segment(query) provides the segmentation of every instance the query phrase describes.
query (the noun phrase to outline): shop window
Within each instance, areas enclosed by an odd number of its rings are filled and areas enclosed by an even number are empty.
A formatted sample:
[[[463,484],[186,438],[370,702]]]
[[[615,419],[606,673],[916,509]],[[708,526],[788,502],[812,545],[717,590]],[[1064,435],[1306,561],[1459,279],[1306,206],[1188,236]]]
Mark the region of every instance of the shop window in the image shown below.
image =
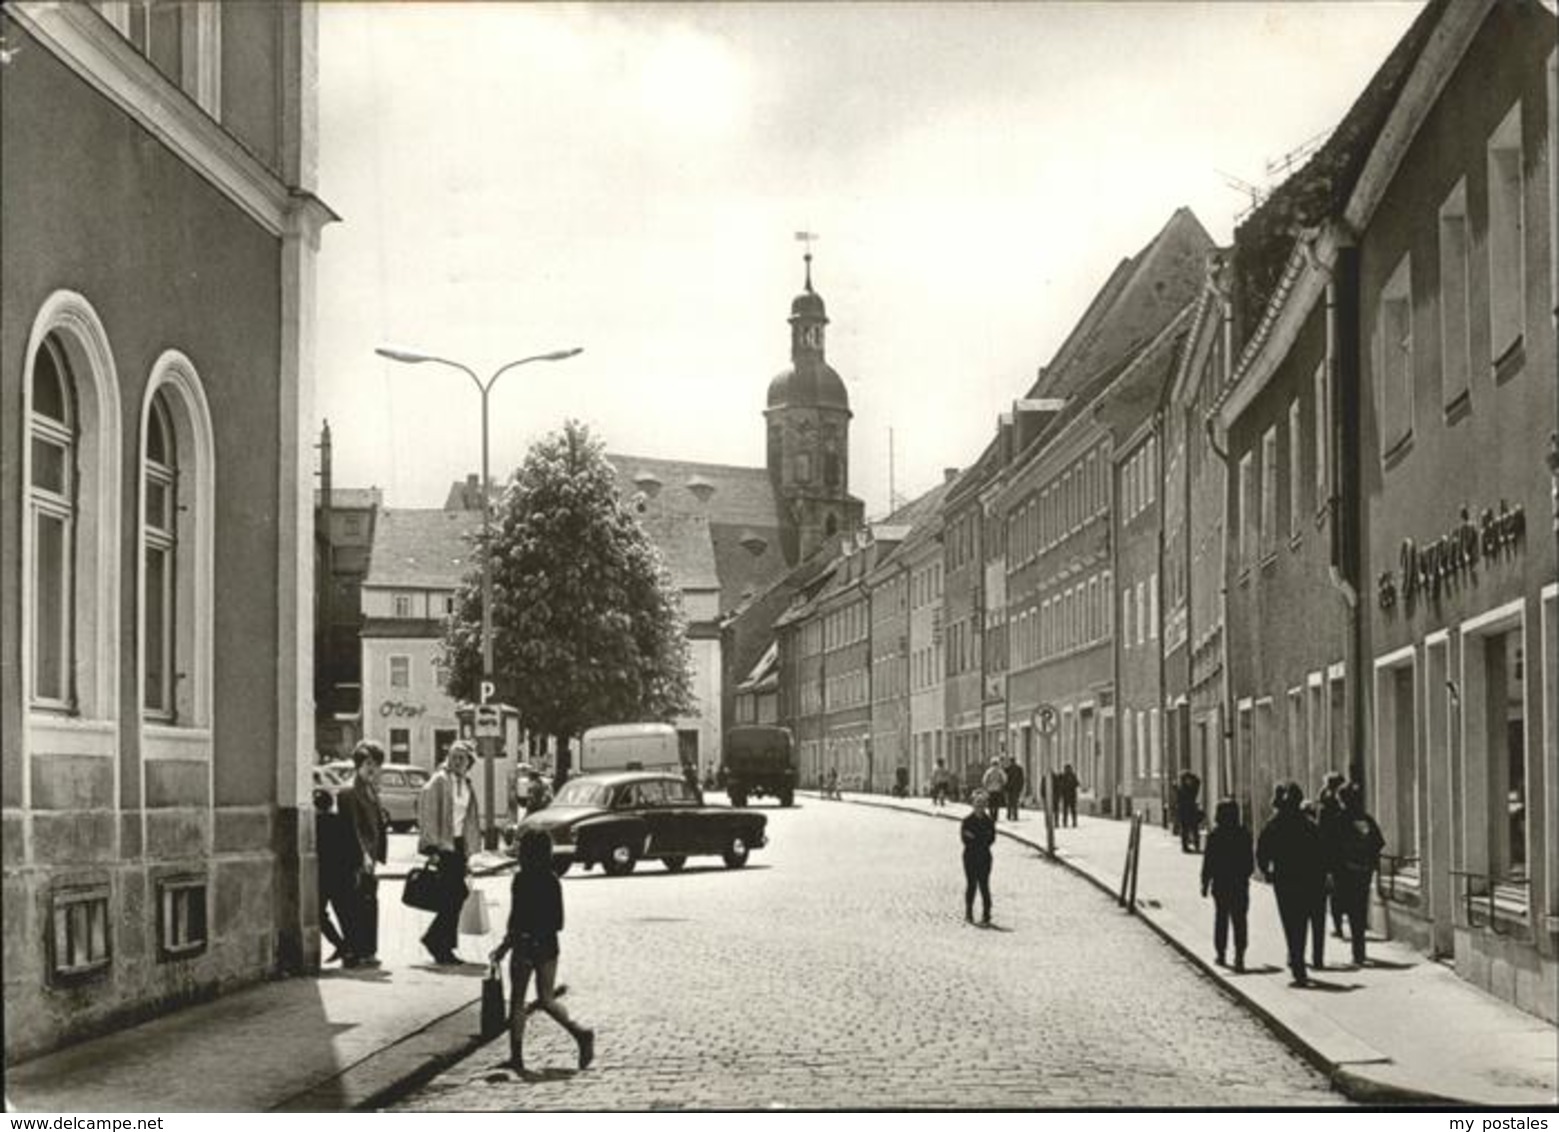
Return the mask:
[[[1491,357],[1497,378],[1518,369],[1524,325],[1524,208],[1522,182],[1521,104],[1518,100],[1505,117],[1488,142],[1488,226]]]
[[[1389,460],[1411,438],[1413,422],[1413,336],[1410,256],[1404,255],[1380,293],[1376,314],[1372,353],[1375,372],[1375,396],[1382,457]]]
[[[50,967],[54,982],[67,983],[84,979],[106,969],[111,961],[109,918],[109,892],[106,885],[56,892],[52,897],[50,947]]]
[[[1380,796],[1376,803],[1387,843],[1386,852],[1399,857],[1398,877],[1415,877],[1422,850],[1418,817],[1418,758],[1417,711],[1414,694],[1417,668],[1410,648],[1404,658],[1377,668],[1375,685],[1377,782]]]
[[[1468,394],[1471,365],[1470,336],[1470,273],[1465,178],[1459,182],[1439,210],[1439,305],[1441,340],[1441,381],[1442,403],[1447,412],[1453,412],[1464,403]]]
[[[187,958],[205,951],[207,943],[207,886],[204,878],[175,878],[158,883],[158,950],[160,959],[166,960]]]
[[[388,762],[394,764],[409,764],[411,760],[411,749],[410,730],[402,728],[392,728],[389,732]]]
[[[1526,737],[1523,634],[1520,629],[1512,629],[1485,640],[1488,741],[1490,859],[1494,875],[1507,880],[1524,880],[1528,874],[1527,832]]]

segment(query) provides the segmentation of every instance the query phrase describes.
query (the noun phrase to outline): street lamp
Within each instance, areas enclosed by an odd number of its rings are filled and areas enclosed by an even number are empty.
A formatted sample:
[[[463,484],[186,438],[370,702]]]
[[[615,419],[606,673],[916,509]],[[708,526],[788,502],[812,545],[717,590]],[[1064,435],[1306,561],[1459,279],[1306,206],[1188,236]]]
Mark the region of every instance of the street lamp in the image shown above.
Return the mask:
[[[483,552],[482,559],[482,586],[481,637],[483,686],[490,686],[493,678],[492,608],[491,533],[491,509],[489,463],[489,395],[498,378],[508,371],[533,362],[552,362],[565,360],[581,354],[582,346],[528,356],[502,365],[484,382],[470,367],[452,360],[405,347],[379,346],[374,353],[389,360],[409,364],[435,363],[456,369],[470,377],[480,393],[481,411],[481,467]],[[489,754],[484,759],[485,849],[497,849],[498,831],[496,822],[494,758]]]

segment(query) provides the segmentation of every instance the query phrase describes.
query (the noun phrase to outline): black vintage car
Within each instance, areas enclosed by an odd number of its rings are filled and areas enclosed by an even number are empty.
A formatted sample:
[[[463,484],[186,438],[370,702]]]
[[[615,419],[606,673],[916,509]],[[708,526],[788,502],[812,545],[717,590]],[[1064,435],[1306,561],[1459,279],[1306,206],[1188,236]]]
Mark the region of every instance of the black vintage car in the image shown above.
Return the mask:
[[[586,775],[567,782],[549,806],[524,818],[518,830],[540,829],[552,840],[554,868],[562,876],[575,862],[586,868],[599,863],[610,876],[629,874],[640,859],[658,859],[668,871],[679,871],[690,856],[713,855],[722,857],[727,867],[741,868],[752,850],[766,845],[766,816],[704,804],[693,786],[679,775],[653,772],[621,772]]]

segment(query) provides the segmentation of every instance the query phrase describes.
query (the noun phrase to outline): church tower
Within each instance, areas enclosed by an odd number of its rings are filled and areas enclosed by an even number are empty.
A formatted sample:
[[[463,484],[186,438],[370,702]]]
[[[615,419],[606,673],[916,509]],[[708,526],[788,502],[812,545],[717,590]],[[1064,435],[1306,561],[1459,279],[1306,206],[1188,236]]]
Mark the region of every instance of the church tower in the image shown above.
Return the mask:
[[[851,417],[845,383],[825,359],[825,333],[829,321],[822,298],[812,288],[810,250],[805,256],[805,288],[791,303],[791,365],[771,380],[767,397],[767,467],[783,516],[786,558],[794,563],[805,558],[834,535],[851,532],[862,524],[863,504],[848,493],[849,423]]]

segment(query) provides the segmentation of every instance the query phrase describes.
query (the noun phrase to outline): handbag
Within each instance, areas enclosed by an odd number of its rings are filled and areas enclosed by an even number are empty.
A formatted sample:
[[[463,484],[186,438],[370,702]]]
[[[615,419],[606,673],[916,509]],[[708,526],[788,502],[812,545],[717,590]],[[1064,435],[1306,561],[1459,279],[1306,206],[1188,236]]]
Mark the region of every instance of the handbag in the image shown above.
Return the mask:
[[[504,987],[498,962],[491,962],[482,984],[480,1023],[480,1032],[483,1039],[488,1040],[498,1036],[506,1027],[506,1007]]]
[[[469,935],[486,935],[491,929],[486,903],[480,890],[473,888],[467,894],[460,915],[458,929],[459,933]]]
[[[408,871],[402,895],[403,904],[420,910],[436,912],[443,907],[442,888],[442,879],[435,866],[414,866]]]

